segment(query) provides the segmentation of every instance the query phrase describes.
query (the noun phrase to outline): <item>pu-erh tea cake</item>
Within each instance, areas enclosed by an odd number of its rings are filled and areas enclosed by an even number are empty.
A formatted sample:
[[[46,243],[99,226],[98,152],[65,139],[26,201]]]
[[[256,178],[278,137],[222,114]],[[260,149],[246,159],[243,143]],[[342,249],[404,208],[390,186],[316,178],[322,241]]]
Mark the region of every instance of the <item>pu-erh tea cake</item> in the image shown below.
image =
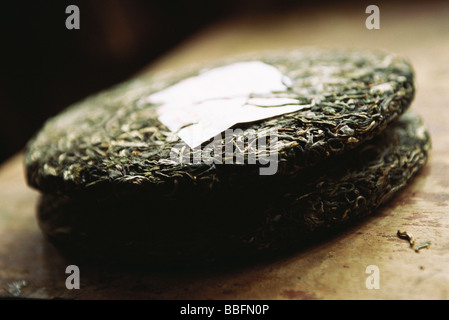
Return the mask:
[[[226,189],[204,198],[197,196],[194,202],[187,197],[177,201],[168,198],[158,200],[151,197],[145,189],[117,197],[112,195],[108,198],[84,197],[67,198],[55,195],[45,195],[41,200],[38,215],[40,226],[49,239],[65,252],[116,263],[186,263],[211,262],[226,258],[233,262],[290,249],[334,229],[338,228],[369,214],[405,186],[407,182],[425,164],[430,146],[429,136],[421,121],[416,115],[407,113],[374,139],[345,154],[339,155],[296,175],[272,188],[255,186],[243,194],[239,191]]]
[[[398,56],[376,52],[310,50],[297,51],[232,58],[203,67],[160,75],[143,75],[81,101],[47,122],[26,148],[25,164],[28,183],[43,192],[38,212],[39,225],[50,240],[65,251],[109,261],[148,263],[214,260],[220,257],[244,256],[277,250],[300,243],[303,239],[336,228],[371,212],[401,188],[425,163],[430,143],[428,134],[418,117],[412,114],[403,115],[414,97],[414,75],[410,63]]]

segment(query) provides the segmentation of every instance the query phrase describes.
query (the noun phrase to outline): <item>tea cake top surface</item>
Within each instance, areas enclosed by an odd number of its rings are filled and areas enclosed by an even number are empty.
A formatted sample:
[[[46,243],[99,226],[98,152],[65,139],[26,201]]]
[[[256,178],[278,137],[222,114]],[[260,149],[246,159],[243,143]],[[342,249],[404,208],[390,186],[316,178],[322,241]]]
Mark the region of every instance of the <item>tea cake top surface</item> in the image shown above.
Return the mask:
[[[266,151],[276,153],[278,164],[277,175],[288,175],[321,162],[327,158],[354,148],[377,135],[392,121],[407,109],[414,97],[414,73],[408,61],[402,57],[381,52],[369,52],[304,49],[305,50],[247,55],[210,63],[206,66],[197,66],[159,74],[144,74],[78,102],[48,121],[26,147],[25,158],[26,175],[30,185],[46,193],[64,194],[109,186],[121,189],[146,186],[171,189],[175,186],[201,186],[210,190],[224,181],[236,181],[259,174],[258,165],[221,165],[229,155],[225,153],[225,136],[221,147],[212,147],[216,155],[222,155],[220,162],[203,161],[198,163],[174,161],[173,150],[189,150],[189,145],[178,136],[184,128],[180,125],[171,131],[161,117],[161,109],[170,117],[181,118],[176,110],[190,111],[187,106],[192,103],[175,89],[184,86],[187,94],[195,92],[209,101],[224,102],[211,107],[226,115],[225,106],[234,98],[253,108],[246,121],[226,123],[236,132],[232,138],[243,143],[244,159],[247,160],[252,151],[249,137],[275,134],[277,140],[267,140]],[[221,76],[211,77],[204,81],[194,82],[206,74],[212,74],[232,65],[237,70],[233,81],[232,73],[228,73],[230,80],[222,91],[230,95],[236,92],[229,89],[233,83],[234,90],[244,87],[241,96],[213,96],[211,88],[223,86]],[[260,76],[238,71],[239,67],[256,63],[265,65],[265,72]],[[198,141],[202,143],[203,154],[212,140]],[[264,77],[260,85],[253,80]],[[192,146],[192,159],[197,150]],[[229,111],[231,117],[239,112]],[[193,82],[190,89],[184,84]],[[168,102],[171,108],[165,108]]]

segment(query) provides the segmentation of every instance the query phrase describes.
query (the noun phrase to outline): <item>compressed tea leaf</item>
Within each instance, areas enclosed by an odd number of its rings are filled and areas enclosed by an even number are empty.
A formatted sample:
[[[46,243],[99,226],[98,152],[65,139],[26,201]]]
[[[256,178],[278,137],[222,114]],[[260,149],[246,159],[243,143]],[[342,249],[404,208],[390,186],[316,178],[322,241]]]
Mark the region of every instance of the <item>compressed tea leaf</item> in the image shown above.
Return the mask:
[[[45,235],[65,252],[111,262],[163,264],[172,263],[189,264],[232,257],[252,257],[297,246],[311,237],[333,230],[370,213],[398,191],[425,163],[430,142],[427,132],[418,118],[412,114],[401,115],[409,106],[414,96],[414,78],[411,66],[402,57],[376,52],[324,51],[312,49],[232,58],[200,68],[158,75],[143,75],[81,101],[47,122],[40,132],[28,143],[25,154],[25,166],[28,183],[43,192],[38,212],[39,223]],[[219,144],[210,148],[220,156],[218,162],[177,162],[172,156],[173,149],[188,150],[188,145],[178,137],[181,128],[161,121],[161,110],[169,110],[173,119],[180,116],[177,112],[191,103],[188,90],[178,90],[187,83],[195,84],[187,87],[209,101],[232,100],[240,88],[229,82],[237,91],[227,90],[229,96],[204,95],[208,81],[198,81],[202,77],[231,66],[264,66],[264,74],[286,77],[281,84],[277,82],[263,90],[253,83],[246,83],[246,96],[237,99],[255,104],[256,108],[262,114],[277,114],[272,117],[258,117],[256,121],[233,122],[231,142],[237,146],[230,155],[226,149],[227,137],[219,138]],[[278,169],[273,176],[260,175],[260,163],[251,164],[249,160],[261,154],[246,137],[266,135],[275,131],[275,137],[267,140],[266,150],[277,155]],[[194,149],[187,155],[196,159],[198,154],[208,150],[211,141],[204,141],[202,148]],[[243,164],[228,164],[227,160],[237,158],[239,147],[243,155]],[[294,112],[278,113],[287,104]],[[211,85],[219,86],[221,79]]]
[[[171,150],[182,141],[158,120],[158,105],[148,102],[148,97],[187,78],[202,73],[198,70],[158,76],[144,75],[81,101],[47,122],[43,128],[27,146],[25,156],[26,175],[29,184],[45,193],[72,195],[82,193],[108,194],[112,189],[116,192],[126,192],[130,189],[146,188],[148,192],[168,197],[191,192],[192,187],[203,192],[213,192],[220,189],[220,185],[238,184],[242,181],[258,179],[259,172],[257,166],[232,166],[200,163],[192,165],[174,162],[170,157]],[[289,176],[303,168],[317,164],[327,158],[354,148],[377,135],[409,106],[414,96],[414,78],[411,66],[403,58],[385,53],[369,52],[303,50],[237,58],[211,64],[209,69],[238,61],[260,61],[274,67],[291,80],[286,92],[273,92],[256,96],[267,100],[286,99],[295,100],[298,105],[309,105],[298,111],[258,121],[234,126],[257,135],[272,130],[278,132],[278,142],[266,148],[279,154],[279,164],[278,175]],[[245,144],[245,157],[249,157],[249,146]]]
[[[204,195],[197,192],[177,194],[175,200],[150,193],[144,188],[135,188],[129,193],[109,193],[107,197],[98,197],[98,194],[66,196],[46,195],[42,197],[38,213],[39,223],[46,236],[58,247],[71,254],[117,263],[182,264],[196,264],[208,261],[238,261],[297,247],[310,239],[340,228],[371,213],[404,187],[426,162],[430,144],[429,134],[419,117],[412,113],[407,112],[375,138],[346,153],[328,158],[312,168],[297,171],[294,175],[261,177],[260,183],[243,187],[239,185],[221,186],[217,192]]]

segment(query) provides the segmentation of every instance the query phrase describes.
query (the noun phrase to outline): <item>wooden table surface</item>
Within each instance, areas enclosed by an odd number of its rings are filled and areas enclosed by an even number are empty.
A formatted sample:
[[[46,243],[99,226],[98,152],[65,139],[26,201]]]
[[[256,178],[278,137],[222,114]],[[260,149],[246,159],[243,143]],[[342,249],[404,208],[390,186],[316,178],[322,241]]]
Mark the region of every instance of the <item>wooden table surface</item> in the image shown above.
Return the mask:
[[[331,239],[274,261],[230,270],[194,272],[148,271],[135,273],[117,269],[81,267],[81,290],[68,290],[65,286],[65,267],[77,261],[67,261],[50,245],[44,240],[36,224],[35,212],[38,193],[28,188],[24,182],[21,154],[15,156],[0,167],[0,297],[103,299],[377,299],[449,299],[449,13],[449,4],[427,2],[421,5],[412,3],[405,6],[380,5],[381,30],[369,30],[365,28],[366,13],[363,6],[322,8],[307,12],[296,11],[281,15],[242,17],[218,23],[188,40],[144,72],[154,72],[178,67],[188,63],[249,51],[314,46],[382,49],[408,56],[415,68],[417,79],[417,95],[412,108],[423,117],[431,132],[433,146],[428,164],[403,192],[371,217]],[[398,229],[412,233],[418,242],[430,240],[432,246],[417,253],[395,235]],[[380,289],[367,289],[365,270],[370,264],[379,268]]]

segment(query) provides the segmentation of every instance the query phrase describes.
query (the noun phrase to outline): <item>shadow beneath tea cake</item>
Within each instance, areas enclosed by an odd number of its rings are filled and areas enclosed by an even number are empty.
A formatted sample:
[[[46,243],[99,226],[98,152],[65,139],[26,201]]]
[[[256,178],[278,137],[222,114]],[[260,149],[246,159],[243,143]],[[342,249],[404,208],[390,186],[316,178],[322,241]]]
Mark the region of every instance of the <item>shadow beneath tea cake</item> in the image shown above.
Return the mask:
[[[130,271],[134,274],[162,273],[177,274],[197,274],[205,271],[228,272],[279,262],[301,254],[314,247],[324,245],[350,233],[377,216],[375,211],[369,218],[364,215],[330,227],[307,230],[304,223],[300,221],[286,221],[282,223],[276,218],[276,225],[265,216],[259,219],[251,218],[252,223],[236,218],[236,214],[228,213],[227,219],[206,220],[199,216],[181,220],[180,216],[170,215],[170,211],[165,211],[166,219],[157,220],[145,210],[136,208],[136,203],[126,206],[130,211],[124,212],[123,204],[115,204],[113,210],[101,208],[90,203],[74,202],[48,195],[41,198],[38,213],[38,223],[47,239],[53,244],[67,261],[92,271],[99,270],[113,272]]]
[[[93,198],[71,198],[48,195],[41,196],[37,213],[38,223],[46,238],[65,256],[71,261],[77,261],[83,264],[122,268],[171,271],[242,267],[270,260],[279,256],[298,246],[299,242],[286,238],[284,232],[275,230],[266,224],[268,217],[263,215],[264,209],[256,204],[227,202],[216,208],[210,205],[218,200],[205,199],[199,204],[187,206],[184,201],[151,203],[142,194],[131,196],[110,198],[103,202]]]

